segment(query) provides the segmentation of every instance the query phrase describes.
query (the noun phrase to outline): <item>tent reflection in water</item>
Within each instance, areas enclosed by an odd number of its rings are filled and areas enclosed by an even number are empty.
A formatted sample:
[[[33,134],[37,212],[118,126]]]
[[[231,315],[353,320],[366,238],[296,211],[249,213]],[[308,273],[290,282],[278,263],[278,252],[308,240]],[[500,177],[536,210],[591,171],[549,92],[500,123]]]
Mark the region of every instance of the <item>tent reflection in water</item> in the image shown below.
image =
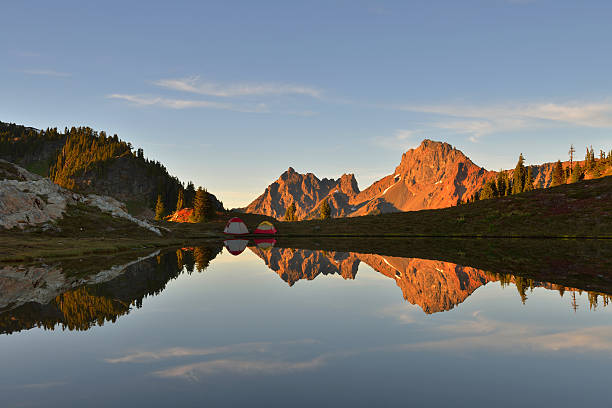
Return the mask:
[[[258,248],[265,251],[271,249],[274,245],[276,242],[276,240],[272,238],[267,238],[263,239],[255,239],[254,241]]]
[[[257,234],[268,234],[273,235],[271,234],[276,234],[277,231],[272,223],[268,221],[262,221],[258,226],[254,232]]]
[[[240,254],[246,249],[248,242],[248,240],[242,239],[232,239],[228,240],[225,240],[224,243],[225,248],[227,249],[229,253],[235,256]]]
[[[248,229],[246,225],[240,218],[234,217],[229,220],[226,225],[224,231],[225,234],[236,235],[245,235],[249,233]]]

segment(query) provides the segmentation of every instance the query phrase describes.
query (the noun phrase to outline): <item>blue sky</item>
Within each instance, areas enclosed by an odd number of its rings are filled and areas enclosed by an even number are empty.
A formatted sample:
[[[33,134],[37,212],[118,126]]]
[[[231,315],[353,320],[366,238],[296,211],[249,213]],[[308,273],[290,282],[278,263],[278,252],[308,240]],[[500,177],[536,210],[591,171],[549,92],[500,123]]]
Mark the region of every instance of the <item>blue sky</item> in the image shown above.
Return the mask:
[[[337,177],[346,172],[354,172],[361,188],[392,171],[404,152],[426,138],[448,142],[464,151],[474,162],[489,169],[511,168],[522,151],[528,164],[564,159],[572,142],[582,157],[585,146],[612,149],[612,2],[606,1],[483,0],[479,1],[327,1],[135,2],[31,1],[2,3],[0,86],[0,120],[38,127],[85,125],[115,134],[144,149],[147,156],[163,162],[173,174],[209,188],[229,207],[245,205],[290,166],[301,172],[312,171],[320,177]]]

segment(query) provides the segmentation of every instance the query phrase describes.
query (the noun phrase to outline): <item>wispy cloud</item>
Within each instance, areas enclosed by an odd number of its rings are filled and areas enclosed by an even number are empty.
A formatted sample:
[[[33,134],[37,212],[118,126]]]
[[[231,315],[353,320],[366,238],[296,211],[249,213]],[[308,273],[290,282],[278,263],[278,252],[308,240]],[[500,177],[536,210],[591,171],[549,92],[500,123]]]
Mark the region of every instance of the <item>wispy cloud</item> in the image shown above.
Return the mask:
[[[62,382],[56,381],[50,381],[52,382],[34,383],[20,384],[9,386],[1,387],[4,388],[16,389],[35,390],[45,390],[51,388],[59,387],[68,385],[68,382],[60,381]]]
[[[414,323],[418,321],[417,315],[423,314],[416,311],[415,306],[411,305],[407,305],[402,303],[397,305],[385,307],[378,312],[379,315],[383,317],[396,319],[398,323],[403,324],[410,324]],[[385,279],[389,279],[385,277]]]
[[[315,369],[324,365],[327,360],[323,355],[310,360],[293,362],[285,361],[258,361],[244,360],[222,359],[182,365],[163,370],[155,371],[153,375],[164,378],[182,378],[192,380],[198,380],[200,375],[211,375],[226,372],[243,375],[266,374],[282,374]]]
[[[227,110],[239,112],[256,113],[266,113],[270,111],[264,103],[249,105],[228,103],[222,102],[199,100],[177,99],[155,96],[151,96],[127,94],[109,94],[106,98],[123,100],[137,106],[157,106],[166,108],[177,109],[203,108],[214,109]]]
[[[493,350],[513,352],[520,351],[528,351],[551,352],[568,351],[584,353],[593,352],[612,352],[612,327],[606,326],[599,326],[559,332],[550,332],[550,328],[533,326],[526,324],[505,322],[487,318],[478,311],[473,314],[474,319],[462,320],[438,327],[440,331],[448,334],[448,338],[440,340],[401,345],[395,350],[436,350],[445,351],[468,350]]]
[[[396,150],[396,149],[407,150],[412,147],[414,147],[418,144],[415,138],[415,135],[419,134],[421,130],[396,129],[391,136],[378,136],[372,139],[373,143],[377,145],[382,147],[391,149]]]
[[[185,348],[179,347],[153,351],[136,351],[117,358],[111,358],[104,360],[110,364],[125,363],[152,363],[167,360],[211,356],[218,356],[215,359],[178,365],[152,372],[154,376],[166,378],[178,378],[197,381],[202,375],[212,375],[227,372],[244,375],[261,374],[273,374],[286,373],[314,369],[324,364],[331,355],[322,354],[305,361],[290,361],[283,359],[282,355],[287,354],[291,355],[291,347],[298,346],[302,351],[304,346],[319,343],[315,340],[307,339],[293,341],[277,342],[261,342],[243,343],[203,348]]]
[[[58,77],[69,77],[72,75],[69,73],[56,71],[52,70],[42,69],[28,69],[23,71],[23,73],[31,75],[47,76]]]
[[[524,103],[489,105],[450,104],[434,105],[404,105],[395,108],[400,110],[432,114],[448,118],[443,120],[433,119],[427,124],[430,130],[440,129],[468,135],[471,141],[477,141],[480,137],[495,133],[541,128],[556,125],[568,125],[597,128],[612,128],[612,102],[604,101],[605,102],[541,103]]]
[[[104,359],[106,362],[114,364],[117,363],[146,363],[168,359],[183,357],[203,356],[230,353],[238,353],[251,352],[264,353],[279,346],[313,344],[318,342],[311,339],[305,339],[301,340],[280,342],[261,342],[241,343],[214,347],[200,348],[189,348],[177,347],[154,351],[136,351],[125,355],[121,357]]]
[[[318,98],[322,97],[322,91],[313,87],[303,85],[283,83],[245,83],[223,84],[207,81],[201,81],[197,75],[193,77],[174,79],[161,79],[153,82],[156,85],[168,89],[211,96],[220,97],[262,96],[269,95],[300,95]]]

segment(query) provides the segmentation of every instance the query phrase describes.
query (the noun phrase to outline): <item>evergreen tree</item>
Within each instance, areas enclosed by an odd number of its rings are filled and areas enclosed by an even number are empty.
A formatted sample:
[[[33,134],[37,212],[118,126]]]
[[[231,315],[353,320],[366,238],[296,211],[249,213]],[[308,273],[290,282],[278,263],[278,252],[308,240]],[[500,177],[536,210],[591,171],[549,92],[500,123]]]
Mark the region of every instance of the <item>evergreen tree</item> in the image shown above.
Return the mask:
[[[526,173],[524,165],[524,160],[522,152],[519,157],[518,161],[513,174],[513,179],[512,194],[518,194],[523,192],[525,184]]]
[[[562,164],[560,160],[558,160],[555,164],[553,169],[551,186],[557,186],[563,184],[565,184],[565,175]]]
[[[528,283],[525,278],[516,275],[515,280],[515,285],[518,292],[521,298],[522,303],[525,304],[525,303],[527,299],[526,290],[528,286]]]
[[[295,203],[292,202],[288,208],[286,210],[284,217],[284,221],[295,221],[297,220]]]
[[[210,221],[216,217],[216,212],[214,207],[214,203],[212,202],[211,195],[206,191],[208,190],[204,189],[203,204],[203,210],[204,218],[206,221]]]
[[[530,165],[527,169],[527,173],[525,181],[524,191],[532,191],[534,188],[533,184],[534,182],[532,172],[532,168]]]
[[[504,196],[506,195],[508,178],[506,172],[502,170],[500,170],[497,176],[496,184],[497,190],[497,196]]]
[[[491,181],[486,182],[479,194],[479,196],[478,196],[480,200],[490,199],[494,198],[498,196],[497,189],[497,185],[495,180],[491,180]]]
[[[320,210],[320,216],[322,220],[325,220],[331,218],[331,209],[327,198],[325,198],[321,205]]]
[[[178,197],[176,207],[176,211],[179,211],[183,209],[184,207],[184,191],[181,187],[178,192]]]
[[[157,202],[155,208],[155,220],[162,220],[165,212],[165,209],[161,194],[159,194],[157,198]]]
[[[583,178],[583,171],[581,167],[579,162],[576,162],[576,163],[572,172],[570,180],[570,183],[574,183],[577,182]]]
[[[207,201],[206,193],[200,186],[195,194],[193,205],[193,213],[190,219],[192,222],[199,223],[205,221]]]
[[[194,184],[190,181],[185,189],[184,194],[184,199],[185,207],[188,208],[193,208],[194,206],[195,190]]]

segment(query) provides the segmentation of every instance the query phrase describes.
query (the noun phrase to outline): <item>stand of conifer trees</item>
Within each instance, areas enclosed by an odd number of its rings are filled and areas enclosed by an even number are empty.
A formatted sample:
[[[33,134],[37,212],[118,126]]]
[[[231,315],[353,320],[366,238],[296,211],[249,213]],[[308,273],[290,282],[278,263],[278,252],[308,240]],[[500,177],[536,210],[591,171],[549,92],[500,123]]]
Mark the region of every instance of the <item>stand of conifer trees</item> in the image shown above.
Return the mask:
[[[120,140],[117,135],[109,136],[103,131],[98,132],[88,127],[78,127],[66,128],[62,134],[56,128],[40,131],[22,126],[0,122],[0,158],[19,163],[22,158],[48,159],[49,163],[48,173],[51,180],[64,187],[83,193],[90,191],[82,191],[77,179],[86,173],[92,173],[103,176],[115,160],[122,159],[130,160],[135,166],[141,166],[148,180],[152,180],[153,189],[145,196],[140,197],[150,209],[154,209],[157,217],[158,209],[163,207],[161,218],[176,208],[193,207],[196,191],[193,183],[189,182],[186,186],[177,178],[170,175],[165,167],[157,161],[146,159],[142,148],[132,152],[131,143]],[[40,157],[43,149],[51,144],[54,148],[48,153],[48,157]],[[216,200],[208,194],[208,200],[214,212],[216,205]]]
[[[195,194],[193,209],[193,213],[191,217],[191,221],[196,223],[202,222],[209,221],[215,218],[216,212],[210,196],[206,190],[199,187]]]
[[[514,194],[530,191],[534,189],[533,171],[531,166],[525,167],[523,154],[521,154],[512,175],[512,179],[509,178],[507,172],[501,170],[497,175],[496,179],[486,182],[482,189],[466,200],[458,203],[475,202],[473,201],[502,197]],[[575,161],[572,167],[563,168],[563,163],[559,160],[553,165],[551,187],[562,185],[568,182],[572,183],[580,181],[589,175],[589,178],[596,178],[610,171],[612,167],[612,151],[606,154],[603,150],[600,151],[599,158],[596,158],[592,147],[587,149],[583,168],[579,162]]]

